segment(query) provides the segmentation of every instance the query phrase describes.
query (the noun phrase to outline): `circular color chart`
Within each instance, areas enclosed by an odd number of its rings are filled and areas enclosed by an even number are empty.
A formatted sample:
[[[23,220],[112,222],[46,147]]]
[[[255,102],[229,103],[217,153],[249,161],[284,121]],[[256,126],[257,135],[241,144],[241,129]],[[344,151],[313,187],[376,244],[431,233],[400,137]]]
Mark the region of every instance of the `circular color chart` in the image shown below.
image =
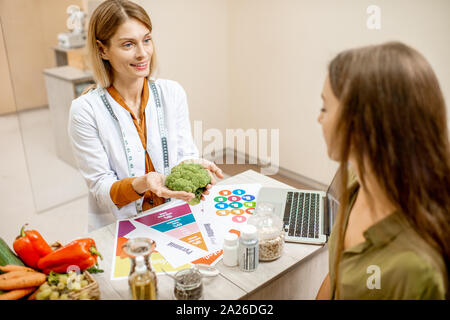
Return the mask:
[[[237,209],[237,208],[241,208],[243,205],[242,203],[238,202],[233,202],[229,204],[229,207]]]
[[[245,210],[246,213],[251,215],[255,213],[254,212],[255,208],[249,208]]]
[[[233,193],[231,191],[227,190],[223,190],[218,193],[222,196],[226,196],[224,197],[229,196]]]
[[[256,204],[254,201],[247,201],[249,202],[244,202],[244,203],[243,205],[248,208],[254,208]]]
[[[246,217],[242,216],[234,216],[232,219],[232,221],[238,223],[242,223],[246,221],[247,220]]]
[[[233,190],[220,190],[219,195],[214,198],[215,203],[216,213],[219,216],[225,216],[232,215],[232,221],[236,223],[243,223],[248,219],[244,216],[244,213],[251,215],[254,214],[256,204],[255,200],[255,196],[250,194],[246,194],[246,191],[242,189],[237,189]]]
[[[231,214],[236,215],[240,215],[244,214],[244,210],[242,209],[231,209],[230,212],[231,210]]]
[[[242,199],[238,196],[231,196],[227,198],[229,199],[228,200],[232,202],[236,202],[241,200]]]
[[[219,202],[221,203],[218,203],[214,206],[218,209],[227,209],[229,205],[227,203]]]
[[[230,211],[229,210],[225,210],[221,209],[222,210],[217,210],[216,213],[217,215],[222,216],[226,216],[230,214]]]
[[[219,196],[213,199],[217,202],[226,202],[227,200],[227,198],[222,196]]]

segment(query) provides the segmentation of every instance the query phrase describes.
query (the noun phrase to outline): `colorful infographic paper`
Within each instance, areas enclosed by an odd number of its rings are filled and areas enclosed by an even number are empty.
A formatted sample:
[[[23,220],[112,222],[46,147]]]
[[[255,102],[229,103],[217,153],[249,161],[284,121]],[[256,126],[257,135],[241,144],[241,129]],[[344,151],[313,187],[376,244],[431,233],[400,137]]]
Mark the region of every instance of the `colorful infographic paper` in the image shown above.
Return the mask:
[[[219,261],[222,255],[221,247],[210,243],[210,237],[204,237],[202,231],[205,227],[197,223],[196,218],[192,212],[189,205],[184,202],[175,202],[174,205],[161,211],[148,214],[132,219],[117,221],[116,239],[114,260],[112,266],[112,279],[119,279],[129,276],[131,261],[122,251],[122,245],[129,239],[139,237],[147,237],[153,239],[156,243],[156,251],[152,255],[151,262],[155,272],[172,272],[191,267],[192,264],[203,263],[212,265]]]
[[[153,229],[179,240],[194,246],[207,252],[208,252],[208,249],[192,212],[189,205],[185,204],[165,211],[149,215],[135,219],[135,221],[139,222]]]
[[[256,198],[261,187],[261,184],[240,184],[236,185],[215,185],[210,189],[210,193],[207,197],[206,201],[203,201],[197,206],[192,207],[193,212],[203,226],[209,225],[212,234],[208,239],[222,246],[225,234],[229,232],[240,234],[241,227],[246,224],[248,219],[254,212],[256,204]]]
[[[213,265],[222,259],[223,240],[226,233],[233,232],[239,235],[242,226],[246,224],[249,218],[254,212],[256,204],[256,198],[262,185],[258,184],[240,184],[236,185],[216,185],[211,188],[206,200],[195,206],[189,206],[186,202],[178,201],[173,201],[171,206],[159,211],[143,215],[137,218],[117,221],[116,239],[114,260],[112,264],[112,279],[122,279],[129,276],[131,261],[122,251],[122,245],[129,239],[137,237],[148,237],[156,242],[156,249],[151,257],[151,263],[155,272],[160,273],[164,271],[173,272],[191,267],[198,263]]]

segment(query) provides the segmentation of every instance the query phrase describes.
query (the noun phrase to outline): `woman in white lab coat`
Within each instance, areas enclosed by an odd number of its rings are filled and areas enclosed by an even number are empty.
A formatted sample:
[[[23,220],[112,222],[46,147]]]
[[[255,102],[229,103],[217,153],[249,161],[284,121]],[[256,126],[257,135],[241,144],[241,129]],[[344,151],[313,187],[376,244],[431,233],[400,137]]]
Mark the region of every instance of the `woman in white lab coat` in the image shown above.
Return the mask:
[[[89,189],[88,204],[88,229],[93,230],[113,222],[117,219],[124,219],[133,217],[172,198],[176,198],[187,201],[193,198],[193,193],[171,191],[164,186],[165,176],[169,174],[172,167],[184,161],[191,161],[200,163],[211,172],[212,184],[216,183],[213,174],[223,179],[222,171],[212,162],[200,158],[192,137],[185,90],[175,81],[153,78],[156,65],[156,57],[151,36],[152,26],[150,19],[144,9],[131,1],[106,0],[93,13],[89,24],[87,48],[92,70],[96,81],[96,86],[72,102],[69,123],[69,134],[77,163]]]

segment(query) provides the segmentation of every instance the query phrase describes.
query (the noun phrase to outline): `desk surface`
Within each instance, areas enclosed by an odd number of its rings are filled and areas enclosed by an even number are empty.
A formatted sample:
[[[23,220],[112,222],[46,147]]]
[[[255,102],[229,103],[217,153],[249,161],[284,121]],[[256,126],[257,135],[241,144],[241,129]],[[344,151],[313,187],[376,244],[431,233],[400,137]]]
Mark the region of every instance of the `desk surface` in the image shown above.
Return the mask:
[[[260,262],[256,272],[241,272],[238,267],[226,267],[221,260],[216,265],[220,272],[220,276],[209,278],[204,277],[204,299],[211,300],[228,299],[232,300],[244,298],[278,278],[299,264],[302,260],[322,247],[318,245],[308,245],[293,243],[286,243],[283,255],[277,260],[270,262]],[[115,223],[89,233],[88,236],[94,239],[104,259],[100,261],[100,267],[106,272],[95,275],[101,289],[101,299],[132,299],[129,289],[127,280],[110,280],[114,246],[114,240],[116,228]],[[290,188],[290,186],[258,173],[251,169],[235,176],[220,181],[219,184],[259,183],[265,186]],[[164,300],[173,299],[172,292],[174,284],[172,279],[166,275],[158,275],[158,299]],[[148,211],[149,212],[160,210],[164,205]]]

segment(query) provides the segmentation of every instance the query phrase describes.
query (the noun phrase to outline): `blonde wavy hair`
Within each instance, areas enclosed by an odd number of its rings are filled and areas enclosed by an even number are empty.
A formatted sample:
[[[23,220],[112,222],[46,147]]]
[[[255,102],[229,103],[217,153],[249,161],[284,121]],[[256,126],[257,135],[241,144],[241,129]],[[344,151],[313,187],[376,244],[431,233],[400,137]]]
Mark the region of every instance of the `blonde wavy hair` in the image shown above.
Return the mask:
[[[90,19],[89,24],[87,40],[87,61],[89,66],[93,73],[96,84],[87,88],[83,93],[85,93],[96,87],[108,88],[112,83],[113,79],[112,65],[108,61],[101,58],[100,52],[97,40],[101,42],[108,47],[110,40],[114,35],[120,25],[129,19],[136,19],[145,25],[152,32],[152,24],[150,18],[144,9],[140,6],[132,1],[120,0],[106,0],[99,5],[94,11]],[[150,73],[147,78],[153,77],[156,73],[157,67],[157,61],[155,49],[154,49],[150,63]],[[154,43],[152,38],[152,43],[154,47]]]

